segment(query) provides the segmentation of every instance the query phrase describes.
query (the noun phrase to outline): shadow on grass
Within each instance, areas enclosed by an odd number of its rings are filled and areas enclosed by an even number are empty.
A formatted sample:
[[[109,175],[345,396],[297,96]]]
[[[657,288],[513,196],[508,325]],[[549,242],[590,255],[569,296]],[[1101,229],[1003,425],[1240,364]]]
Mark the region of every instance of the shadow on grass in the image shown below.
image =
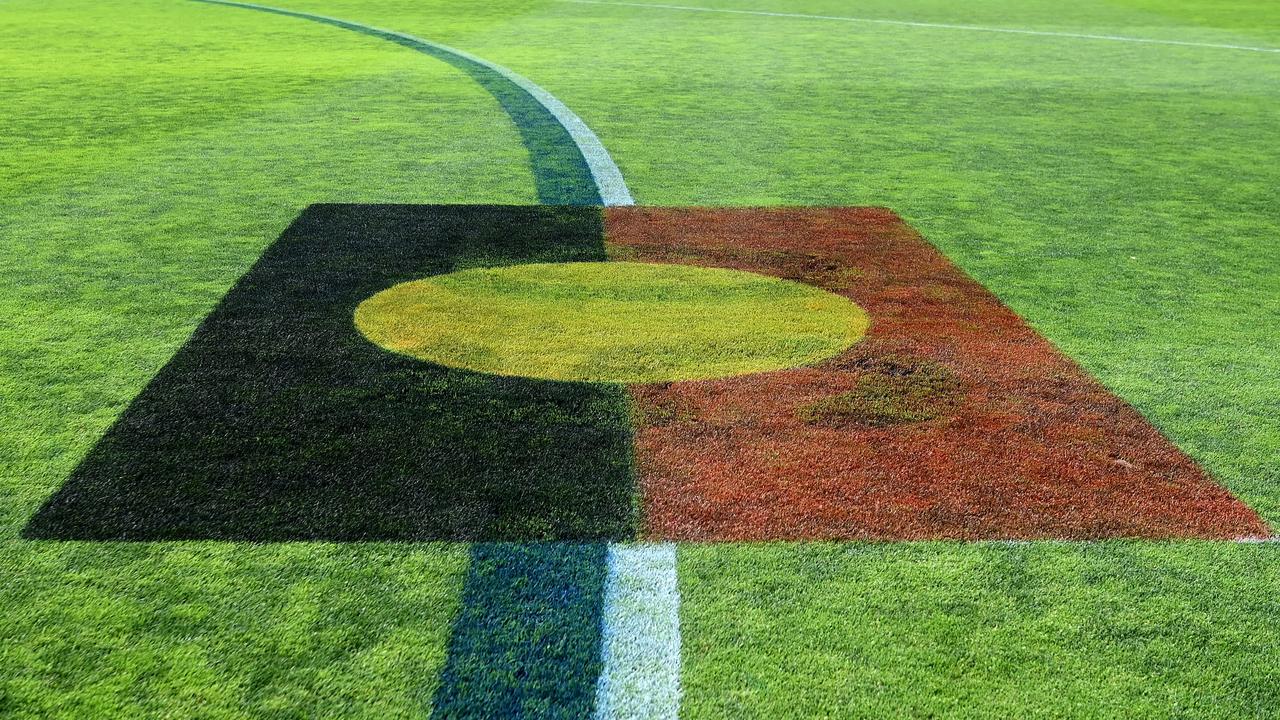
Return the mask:
[[[593,714],[597,679],[601,669],[601,620],[607,561],[606,545],[540,544],[479,544],[472,546],[471,563],[464,591],[462,608],[455,622],[445,667],[433,704],[433,717],[452,718],[588,718]]]

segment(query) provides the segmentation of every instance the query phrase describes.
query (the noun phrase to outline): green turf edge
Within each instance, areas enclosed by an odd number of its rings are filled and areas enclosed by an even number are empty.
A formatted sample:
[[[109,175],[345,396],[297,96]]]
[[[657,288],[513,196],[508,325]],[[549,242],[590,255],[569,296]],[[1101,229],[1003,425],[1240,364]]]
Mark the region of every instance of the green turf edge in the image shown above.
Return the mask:
[[[466,545],[316,544],[258,545],[204,542],[139,544],[50,543],[11,545],[0,556],[0,667],[0,718],[276,718],[329,717],[406,718],[423,716],[429,709],[445,658],[452,619],[457,611],[467,564]]]
[[[1280,686],[1280,595],[1266,589],[1280,587],[1280,555],[1272,544],[1113,541],[1096,543],[714,544],[679,547],[684,671],[683,718],[992,718],[1270,718],[1279,712],[1274,689]]]

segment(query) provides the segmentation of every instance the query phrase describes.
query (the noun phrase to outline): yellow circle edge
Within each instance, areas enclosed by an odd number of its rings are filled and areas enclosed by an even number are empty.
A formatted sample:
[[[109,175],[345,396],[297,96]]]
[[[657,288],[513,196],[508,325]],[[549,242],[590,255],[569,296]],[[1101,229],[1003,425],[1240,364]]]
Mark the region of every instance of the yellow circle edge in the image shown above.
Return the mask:
[[[629,384],[712,379],[809,365],[837,354],[861,339],[870,325],[866,312],[850,300],[812,285],[738,270],[684,265],[622,262],[533,263],[529,264],[468,269],[397,284],[362,301],[354,312],[354,325],[367,340],[387,350],[454,369],[544,380],[625,383]]]

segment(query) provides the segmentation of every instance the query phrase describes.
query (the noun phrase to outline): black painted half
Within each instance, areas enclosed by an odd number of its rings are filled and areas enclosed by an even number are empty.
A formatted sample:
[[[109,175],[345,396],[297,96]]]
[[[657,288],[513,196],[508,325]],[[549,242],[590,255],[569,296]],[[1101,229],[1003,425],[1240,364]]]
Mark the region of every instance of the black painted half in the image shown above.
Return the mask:
[[[628,400],[623,386],[507,378],[449,369],[385,351],[364,339],[353,326],[353,311],[362,300],[396,283],[466,267],[542,262],[604,260],[601,210],[589,207],[501,206],[317,205],[307,208],[224,298],[183,347],[134,401],[23,531],[27,538],[118,540],[203,539],[252,540],[600,540],[632,537],[637,523]]]

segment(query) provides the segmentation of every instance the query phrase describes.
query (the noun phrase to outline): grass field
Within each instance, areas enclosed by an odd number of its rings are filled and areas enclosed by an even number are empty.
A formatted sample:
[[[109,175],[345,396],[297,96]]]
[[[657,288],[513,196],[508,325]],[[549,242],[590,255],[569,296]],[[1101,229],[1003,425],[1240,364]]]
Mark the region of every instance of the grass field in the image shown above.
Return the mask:
[[[0,717],[412,717],[457,711],[457,700],[498,658],[459,659],[449,651],[469,598],[510,597],[486,582],[502,568],[538,565],[513,550],[454,542],[249,542],[197,539],[131,543],[24,540],[22,531],[133,401],[303,209],[318,203],[537,204],[541,189],[519,130],[487,90],[455,67],[392,42],[297,18],[179,0],[3,2],[0,13],[0,497]],[[1274,528],[1280,527],[1280,91],[1280,6],[1261,0],[1026,2],[711,0],[691,4],[748,13],[536,0],[471,4],[390,0],[291,0],[287,7],[410,33],[468,51],[531,78],[574,110],[606,145],[642,206],[887,206],[1168,437]],[[1085,543],[718,543],[678,545],[684,717],[1280,717],[1280,545],[1223,542],[1111,540]],[[546,698],[582,698],[581,679],[568,672],[535,674],[546,688],[527,709],[550,715]],[[595,579],[601,558],[571,549],[551,559],[568,587]],[[595,621],[591,593],[571,594],[565,628]],[[566,644],[561,669],[592,665]],[[1030,30],[1045,34],[997,33],[939,25]],[[933,24],[858,23],[840,17]],[[1182,45],[1079,37],[1120,36]],[[521,626],[515,639],[546,637]]]

